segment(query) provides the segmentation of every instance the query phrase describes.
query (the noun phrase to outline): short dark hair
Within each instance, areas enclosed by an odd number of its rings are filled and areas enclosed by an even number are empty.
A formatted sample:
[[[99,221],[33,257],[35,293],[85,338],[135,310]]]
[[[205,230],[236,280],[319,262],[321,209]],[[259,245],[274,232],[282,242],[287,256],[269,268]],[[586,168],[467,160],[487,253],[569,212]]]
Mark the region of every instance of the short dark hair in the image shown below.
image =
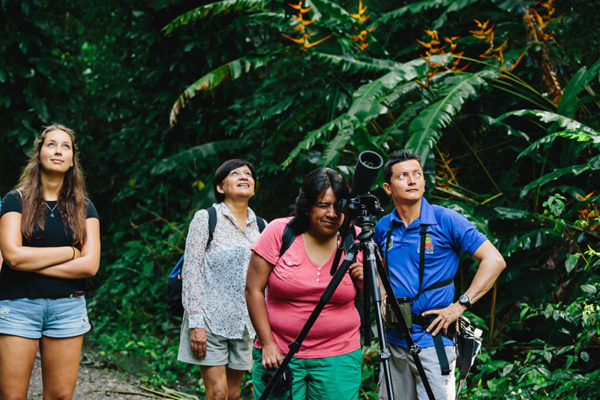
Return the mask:
[[[245,160],[241,159],[231,159],[222,163],[217,169],[214,176],[213,181],[213,188],[215,197],[218,203],[223,202],[225,198],[224,194],[218,192],[217,187],[222,184],[231,171],[243,166],[247,166],[250,170],[256,187],[257,181],[256,171],[253,165],[249,162]]]
[[[295,202],[293,215],[296,215],[291,226],[294,231],[298,234],[308,231],[309,225],[309,219],[308,214],[310,210],[317,202],[320,197],[327,189],[331,188],[336,198],[336,211],[341,212],[340,200],[348,199],[350,190],[348,185],[340,173],[330,168],[317,168],[306,175],[304,179]]]
[[[384,166],[383,173],[384,171],[384,182],[391,183],[391,179],[393,166],[398,163],[410,160],[415,160],[422,166],[419,156],[415,154],[412,150],[404,149],[405,150],[395,151],[390,154],[388,159]]]

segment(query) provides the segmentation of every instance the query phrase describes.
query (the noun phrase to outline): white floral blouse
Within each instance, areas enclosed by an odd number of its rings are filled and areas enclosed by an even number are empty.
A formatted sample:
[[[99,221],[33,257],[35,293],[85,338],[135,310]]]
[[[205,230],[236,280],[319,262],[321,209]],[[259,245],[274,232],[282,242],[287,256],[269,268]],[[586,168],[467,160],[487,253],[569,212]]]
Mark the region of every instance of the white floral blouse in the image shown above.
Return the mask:
[[[248,216],[245,227],[240,227],[226,204],[222,202],[213,205],[217,212],[217,222],[211,244],[206,252],[205,248],[208,237],[208,213],[205,209],[197,211],[190,225],[186,241],[182,280],[183,287],[182,294],[183,304],[189,323],[189,328],[209,328],[213,333],[232,339],[239,339],[243,337],[244,329],[248,330],[250,337],[254,337],[255,333],[248,315],[245,298],[245,282],[252,246],[260,235],[254,212],[248,207]]]

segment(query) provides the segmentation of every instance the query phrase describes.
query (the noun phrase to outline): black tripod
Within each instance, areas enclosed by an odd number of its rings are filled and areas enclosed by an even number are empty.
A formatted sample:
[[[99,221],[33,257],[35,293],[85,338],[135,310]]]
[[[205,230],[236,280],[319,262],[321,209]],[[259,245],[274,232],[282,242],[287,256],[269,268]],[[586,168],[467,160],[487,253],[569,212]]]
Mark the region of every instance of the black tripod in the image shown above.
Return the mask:
[[[320,313],[331,297],[354,261],[359,250],[363,250],[364,285],[365,313],[364,326],[365,342],[370,343],[371,338],[369,312],[371,296],[375,304],[375,309],[380,349],[379,353],[382,363],[387,391],[390,400],[394,400],[394,395],[389,367],[390,354],[387,348],[383,319],[381,315],[381,298],[376,281],[376,267],[388,296],[392,302],[392,308],[398,320],[404,328],[402,332],[406,340],[430,400],[435,400],[418,355],[421,349],[413,340],[405,323],[390,283],[375,249],[375,244],[372,240],[372,229],[375,221],[375,217],[360,217],[358,225],[362,230],[358,237],[359,243],[354,242],[345,249],[345,256],[342,263],[337,269],[307,321],[296,338],[289,346],[289,351],[262,394],[259,400],[265,400],[279,381],[285,369],[293,357],[300,349],[301,344],[306,337]],[[333,267],[337,264],[338,257],[336,256]],[[351,225],[348,229],[354,229]],[[342,239],[342,243],[347,241]]]

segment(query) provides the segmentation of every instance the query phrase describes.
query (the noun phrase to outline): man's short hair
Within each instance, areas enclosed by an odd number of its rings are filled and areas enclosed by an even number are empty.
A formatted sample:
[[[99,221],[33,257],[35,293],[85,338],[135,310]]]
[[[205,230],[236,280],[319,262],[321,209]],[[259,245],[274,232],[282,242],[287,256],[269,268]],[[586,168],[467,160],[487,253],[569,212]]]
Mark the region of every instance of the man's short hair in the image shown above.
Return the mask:
[[[416,160],[422,168],[421,162],[419,156],[412,151],[407,149],[403,149],[405,150],[395,151],[390,154],[387,162],[385,163],[383,171],[384,171],[384,181],[387,183],[391,183],[391,179],[393,166],[398,163],[410,160]]]

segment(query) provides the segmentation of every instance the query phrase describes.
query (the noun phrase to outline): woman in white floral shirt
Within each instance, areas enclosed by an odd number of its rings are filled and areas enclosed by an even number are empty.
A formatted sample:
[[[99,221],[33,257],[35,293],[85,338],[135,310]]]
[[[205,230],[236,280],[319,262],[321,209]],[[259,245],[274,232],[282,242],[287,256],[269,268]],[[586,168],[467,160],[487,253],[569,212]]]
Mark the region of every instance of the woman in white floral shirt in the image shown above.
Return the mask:
[[[182,324],[178,360],[199,365],[205,386],[207,399],[239,400],[241,383],[244,372],[252,367],[251,345],[255,333],[248,316],[244,291],[247,269],[252,245],[260,235],[255,213],[247,206],[255,191],[256,173],[253,165],[244,160],[235,159],[224,162],[216,171],[213,186],[217,203],[212,206],[216,209],[217,221],[212,240],[206,250],[208,235],[208,210],[197,211],[191,223],[187,237],[182,277],[183,286],[182,297],[185,311]]]

